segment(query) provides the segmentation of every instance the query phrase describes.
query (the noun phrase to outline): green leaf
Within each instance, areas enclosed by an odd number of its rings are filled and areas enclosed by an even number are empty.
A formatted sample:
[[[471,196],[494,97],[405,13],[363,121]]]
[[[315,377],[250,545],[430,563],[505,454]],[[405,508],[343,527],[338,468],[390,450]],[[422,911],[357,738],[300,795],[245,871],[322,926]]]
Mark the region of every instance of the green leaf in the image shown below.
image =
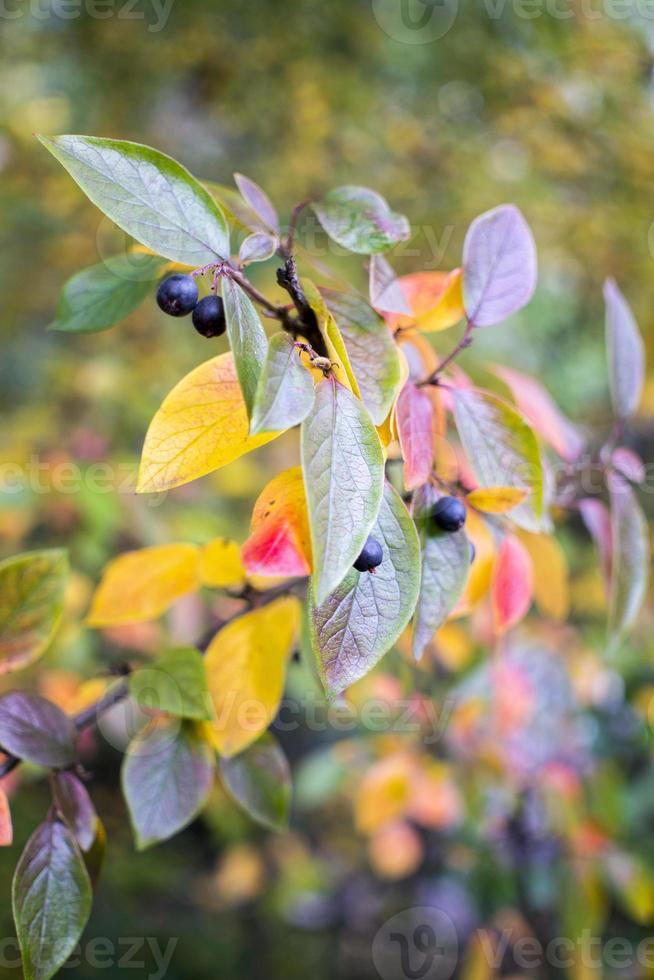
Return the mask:
[[[210,720],[213,716],[204,661],[201,653],[196,648],[188,647],[168,651],[153,664],[141,668],[131,675],[129,681],[130,692],[141,708],[148,710],[161,710],[176,716],[200,720]]]
[[[68,560],[65,550],[49,550],[25,553],[8,559],[0,563],[0,675],[20,669],[36,661],[47,649],[58,627],[63,609],[64,594],[68,576]]]
[[[633,314],[623,295],[613,280],[609,279],[604,284],[604,295],[606,306],[606,340],[611,394],[614,410],[617,417],[623,420],[628,418],[635,413],[641,400],[645,368],[645,357],[643,341]]]
[[[537,532],[543,529],[547,519],[544,513],[544,475],[539,445],[534,432],[522,416],[504,400],[489,392],[471,388],[459,388],[454,391],[454,411],[457,428],[465,453],[481,487],[507,486],[530,490],[530,496],[507,515],[508,519],[525,530]]]
[[[634,625],[646,596],[650,557],[649,533],[647,522],[634,492],[627,482],[614,475],[611,481],[610,506],[611,521],[612,551],[608,629],[611,646],[615,646]]]
[[[432,527],[429,518],[430,511],[440,496],[432,486],[428,484],[418,490],[414,496],[414,514],[420,535],[422,550],[422,567],[419,598],[415,612],[413,630],[413,651],[416,661],[420,659],[426,646],[431,640],[435,632],[445,621],[457,603],[464,590],[470,567],[470,545],[464,530],[452,533],[440,532]]]
[[[377,432],[364,406],[350,391],[330,377],[318,383],[314,408],[302,425],[301,442],[302,463],[309,515],[314,563],[314,587],[317,603],[321,604],[340,582],[359,554],[377,517],[383,493],[384,477],[383,453]]]
[[[254,262],[259,262],[266,261],[274,255],[278,245],[278,240],[273,236],[264,232],[255,232],[247,237],[242,243],[239,250],[239,260],[242,265],[248,264]]]
[[[383,560],[373,574],[350,569],[338,587],[320,604],[315,604],[309,595],[309,613],[312,644],[324,686],[330,695],[336,695],[369,672],[395,643],[411,618],[417,600],[420,582],[420,548],[417,531],[400,497],[390,485],[386,484],[378,517],[370,532],[383,548]]]
[[[367,188],[356,186],[343,186],[329,192],[324,198],[312,204],[312,208],[326,233],[341,246],[353,252],[365,254],[372,254],[386,251],[394,245],[409,238],[410,228],[407,218],[392,211],[382,196]]]
[[[237,374],[249,417],[251,417],[259,378],[267,355],[268,342],[256,309],[244,291],[230,277],[225,277],[222,282],[222,291],[228,335],[235,362]]]
[[[91,911],[92,897],[91,883],[75,838],[69,829],[59,820],[52,818],[42,824],[30,838],[16,868],[12,891],[13,913],[23,960],[24,980],[49,980],[62,967],[76,947]]]
[[[288,761],[277,740],[269,733],[264,733],[256,742],[239,754],[230,758],[220,758],[219,769],[224,786],[231,796],[255,821],[268,828],[280,831],[288,827],[291,798],[291,775]]]
[[[71,719],[56,705],[44,698],[24,691],[12,691],[0,697],[0,745],[3,750],[32,763],[53,768],[66,768],[74,762],[76,733],[75,727]]]
[[[212,785],[215,761],[211,748],[199,735],[191,723],[170,719],[150,726],[132,740],[124,759],[121,774],[123,792],[127,803],[138,849],[142,850],[158,842],[168,839],[186,826],[199,814],[205,803]]]
[[[267,232],[266,226],[236,190],[231,187],[204,180],[203,184],[216,202],[231,224],[239,231]]]
[[[126,255],[117,256],[82,271],[71,278],[63,288],[58,305],[56,320],[50,325],[49,330],[82,333],[95,332],[107,329],[133,312],[153,291],[153,281],[168,262],[160,257],[141,253],[132,253]]]
[[[253,409],[250,430],[252,435],[262,432],[273,432],[287,429],[304,421],[313,406],[315,398],[314,382],[311,374],[303,364],[293,340],[287,333],[279,332],[271,337],[267,357],[258,384]]]
[[[393,404],[401,378],[401,368],[397,346],[387,325],[365,300],[355,294],[324,288],[320,292],[341,333],[351,367],[360,389],[362,398],[375,424],[380,425],[384,422]]]
[[[98,819],[94,806],[84,785],[73,772],[59,772],[52,775],[52,789],[53,801],[60,815],[66,824],[73,833],[82,851],[86,852],[91,849],[96,839],[98,831]]]
[[[121,228],[144,245],[171,260],[196,267],[229,257],[229,230],[224,216],[207,190],[178,162],[154,149],[133,142],[72,135],[52,137],[38,137],[71,175],[93,203]]]

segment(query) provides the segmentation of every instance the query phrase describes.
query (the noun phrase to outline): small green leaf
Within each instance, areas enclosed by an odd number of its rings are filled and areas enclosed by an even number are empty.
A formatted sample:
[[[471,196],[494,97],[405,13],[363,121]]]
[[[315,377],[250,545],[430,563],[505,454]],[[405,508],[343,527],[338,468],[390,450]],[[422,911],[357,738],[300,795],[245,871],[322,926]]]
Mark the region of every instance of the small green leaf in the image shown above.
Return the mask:
[[[250,263],[266,261],[274,255],[278,245],[278,240],[273,236],[264,232],[255,232],[247,237],[242,243],[239,250],[239,261],[243,266]]]
[[[230,223],[239,231],[267,232],[266,226],[236,190],[231,187],[208,181],[203,181],[204,185]]]
[[[383,493],[384,477],[383,453],[377,432],[363,404],[347,389],[332,378],[326,378],[317,385],[314,408],[302,425],[301,444],[302,462],[309,515],[314,562],[314,586],[319,606],[339,584],[359,554],[377,517]]]
[[[64,768],[72,764],[75,758],[75,747],[76,731],[72,720],[55,704],[40,696],[22,691],[12,691],[0,697],[0,747],[17,757],[39,765],[54,768]]]
[[[351,368],[357,380],[363,401],[376,425],[382,425],[393,404],[401,378],[401,369],[397,346],[387,325],[365,300],[355,294],[324,288],[320,292],[337,325],[344,342]]]
[[[507,515],[508,519],[525,530],[536,532],[543,530],[547,520],[544,510],[544,474],[539,444],[533,431],[524,418],[504,400],[489,392],[471,388],[459,388],[454,391],[454,411],[457,428],[465,453],[481,487],[507,486],[530,490],[530,496]]]
[[[224,785],[231,796],[255,821],[268,828],[279,831],[284,830],[288,826],[291,798],[291,775],[288,761],[277,740],[269,733],[264,733],[256,742],[234,757],[219,759],[219,770]]]
[[[610,504],[612,547],[609,611],[609,637],[614,647],[633,628],[646,595],[650,558],[649,532],[647,522],[634,492],[627,482],[614,475],[611,482]]]
[[[72,135],[53,137],[39,136],[40,141],[60,162],[96,206],[121,228],[147,247],[171,260],[196,267],[229,257],[229,230],[223,214],[207,190],[179,163],[153,148],[127,141]]]
[[[23,960],[24,980],[49,980],[62,967],[76,947],[90,914],[92,901],[92,887],[78,845],[72,832],[58,819],[50,818],[39,827],[29,840],[16,868],[12,891],[13,913]]]
[[[364,254],[372,254],[386,251],[394,245],[409,238],[410,228],[407,218],[392,211],[382,196],[367,188],[356,186],[344,186],[331,191],[321,200],[312,204],[312,208],[326,233],[341,246],[353,252]]]
[[[129,682],[130,692],[142,709],[164,711],[176,716],[200,720],[210,720],[213,716],[208,688],[206,672],[202,654],[194,647],[170,650],[162,656],[152,665],[145,666],[131,674]]]
[[[336,695],[369,672],[395,643],[411,618],[417,600],[420,581],[420,546],[416,529],[398,493],[387,483],[377,520],[370,532],[383,548],[383,561],[372,574],[350,568],[342,582],[317,606],[309,595],[309,612],[312,644],[324,686],[330,695]]]
[[[222,284],[222,291],[228,335],[235,362],[237,374],[249,417],[251,417],[259,378],[267,355],[268,342],[256,309],[244,291],[230,277],[224,277]]]
[[[153,282],[167,263],[163,258],[143,253],[132,253],[115,257],[79,272],[68,281],[61,292],[56,319],[48,329],[55,331],[85,333],[105,330],[129,315],[153,292]]]
[[[191,723],[170,719],[150,726],[132,740],[124,760],[121,773],[123,791],[128,807],[138,849],[142,850],[154,844],[169,838],[189,824],[203,808],[212,785],[215,763],[214,755],[209,746],[199,735]]]
[[[604,284],[604,295],[606,306],[606,341],[608,358],[610,387],[614,410],[617,418],[624,420],[635,414],[641,399],[644,380],[645,358],[643,341],[633,314],[623,295],[613,280],[609,279]]]
[[[440,495],[428,484],[418,490],[414,496],[414,513],[419,530],[422,548],[422,570],[419,596],[414,618],[413,635],[413,650],[416,660],[420,659],[425,647],[431,640],[435,632],[445,621],[455,606],[464,590],[470,567],[470,545],[464,530],[452,533],[440,532],[430,526],[429,514]]]
[[[258,383],[252,415],[250,430],[252,435],[262,432],[273,432],[287,429],[304,421],[314,404],[315,392],[312,375],[303,364],[293,340],[288,334],[281,332],[271,337],[266,361]]]
[[[36,661],[47,649],[58,627],[63,609],[64,594],[68,576],[68,560],[65,550],[51,550],[25,553],[0,562],[0,675],[20,669]]]

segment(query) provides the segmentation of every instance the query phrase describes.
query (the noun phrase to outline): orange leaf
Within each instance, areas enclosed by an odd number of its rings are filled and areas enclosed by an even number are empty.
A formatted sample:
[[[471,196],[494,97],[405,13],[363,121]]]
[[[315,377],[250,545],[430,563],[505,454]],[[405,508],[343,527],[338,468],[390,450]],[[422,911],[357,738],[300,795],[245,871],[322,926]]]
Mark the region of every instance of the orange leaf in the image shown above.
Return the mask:
[[[10,846],[13,841],[13,831],[12,822],[8,798],[4,791],[0,786],[0,846]]]
[[[489,513],[501,514],[511,510],[523,501],[528,495],[530,491],[525,488],[509,487],[499,486],[501,487],[483,488],[472,491],[467,497],[467,503],[479,510]]]
[[[294,467],[279,474],[264,488],[254,507],[251,524],[252,534],[242,547],[242,560],[248,574],[268,576],[305,576],[312,573],[312,557],[305,491],[301,467]]]
[[[465,314],[463,301],[462,270],[456,269],[448,273],[436,271],[415,273],[400,277],[398,281],[413,312],[413,316],[398,314],[389,315],[386,319],[392,329],[413,327],[428,332],[442,331],[458,323]]]
[[[502,634],[523,619],[530,607],[533,594],[533,566],[528,551],[518,538],[513,535],[507,535],[503,540],[494,570],[492,585],[492,597],[495,625],[498,634]]]
[[[411,756],[405,753],[398,753],[378,760],[365,772],[359,786],[355,800],[355,820],[357,828],[360,832],[369,834],[374,832],[384,825],[401,817],[406,811],[411,799],[412,785],[417,771],[415,761]]]
[[[538,607],[543,614],[557,620],[563,620],[567,617],[570,602],[567,563],[562,549],[556,539],[544,534],[530,534],[522,531],[520,538],[531,558],[534,572],[534,596]]]

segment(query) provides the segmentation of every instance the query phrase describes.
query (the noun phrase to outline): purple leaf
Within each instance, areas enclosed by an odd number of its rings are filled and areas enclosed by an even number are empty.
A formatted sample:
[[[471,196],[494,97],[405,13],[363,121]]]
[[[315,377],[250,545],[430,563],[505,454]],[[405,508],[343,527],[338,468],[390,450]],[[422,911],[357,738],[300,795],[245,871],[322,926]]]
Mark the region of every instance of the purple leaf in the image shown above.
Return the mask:
[[[73,763],[75,756],[75,728],[71,719],[53,703],[39,696],[21,691],[13,691],[0,698],[0,745],[5,751],[30,762],[52,768],[65,768]]]
[[[646,594],[650,559],[649,534],[647,522],[634,492],[625,480],[621,482],[615,475],[610,486],[610,501],[612,540],[612,564],[609,617],[609,637],[613,648],[635,624]]]
[[[595,498],[584,498],[578,502],[578,508],[585,526],[598,549],[602,571],[607,592],[610,586],[612,561],[612,548],[611,521],[609,511],[605,504],[600,500]]]
[[[52,785],[53,801],[62,818],[74,834],[81,849],[86,852],[91,848],[95,840],[97,832],[97,817],[94,806],[84,785],[74,773],[68,772],[61,772],[54,775]]]
[[[604,295],[606,306],[606,339],[609,370],[609,380],[613,405],[616,416],[623,421],[635,413],[641,399],[644,377],[644,354],[643,343],[633,313],[621,292],[612,279],[607,279],[604,285]]]
[[[503,205],[481,215],[472,222],[465,239],[463,258],[464,270],[464,302],[468,319],[476,326],[488,326],[500,322],[527,304],[534,293],[537,279],[537,256],[533,236],[522,213],[515,205]]]
[[[212,785],[215,766],[214,753],[192,724],[170,719],[149,726],[131,742],[122,767],[122,787],[129,810],[138,849],[142,850],[177,833],[193,820],[202,809]]]
[[[257,822],[270,829],[280,831],[288,827],[291,799],[291,774],[288,761],[278,741],[267,731],[256,742],[234,757],[219,759],[219,769],[223,784],[233,799]]]
[[[381,255],[371,255],[369,267],[369,287],[370,303],[375,309],[389,313],[402,314],[411,316],[413,313],[395,273],[389,262]]]
[[[244,175],[236,172],[234,179],[243,198],[246,202],[271,231],[278,235],[280,231],[279,217],[275,208],[267,195],[259,185]]]

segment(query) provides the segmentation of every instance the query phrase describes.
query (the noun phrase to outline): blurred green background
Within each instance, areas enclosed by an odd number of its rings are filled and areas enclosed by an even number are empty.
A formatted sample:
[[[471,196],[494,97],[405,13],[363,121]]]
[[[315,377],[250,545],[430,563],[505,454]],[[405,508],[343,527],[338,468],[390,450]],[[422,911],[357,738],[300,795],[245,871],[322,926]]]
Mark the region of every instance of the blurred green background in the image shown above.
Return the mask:
[[[130,494],[144,432],[157,405],[182,374],[216,351],[186,324],[162,316],[153,301],[109,333],[78,337],[48,332],[61,285],[71,274],[123,248],[125,243],[35,140],[33,132],[107,135],[152,144],[180,160],[199,177],[228,184],[237,169],[262,183],[284,215],[305,197],[341,183],[369,184],[410,217],[416,236],[393,260],[398,272],[455,267],[470,219],[496,204],[512,200],[524,210],[538,243],[541,272],[537,297],[521,316],[481,336],[465,367],[491,359],[536,373],[573,417],[603,434],[608,424],[601,284],[613,274],[635,309],[650,352],[654,346],[652,161],[654,157],[654,11],[636,2],[620,17],[609,2],[554,4],[444,2],[433,9],[418,0],[172,0],[171,5],[8,0],[0,12],[0,262],[1,557],[35,546],[67,543],[76,572],[70,615],[81,614],[106,559],[129,547],[220,535],[244,538],[253,500],[273,473],[296,461],[296,443],[286,438],[208,479],[151,501]],[[294,762],[304,760],[293,833],[273,841],[217,798],[207,819],[167,845],[135,858],[117,786],[118,753],[106,746],[93,762],[98,807],[109,828],[109,858],[86,939],[131,937],[179,938],[167,977],[375,977],[370,942],[380,924],[398,909],[441,901],[465,941],[475,926],[493,921],[527,922],[543,938],[585,928],[639,942],[654,919],[651,833],[654,805],[648,708],[652,681],[651,642],[644,628],[616,665],[601,662],[601,603],[595,599],[594,555],[574,526],[563,541],[579,582],[573,603],[576,633],[557,627],[533,642],[570,655],[562,667],[543,654],[528,659],[540,712],[552,726],[531,726],[522,741],[591,780],[578,853],[565,850],[541,799],[503,769],[486,768],[482,749],[458,760],[451,784],[468,795],[464,823],[425,833],[423,862],[398,880],[375,874],[351,819],[353,785],[341,771],[361,772],[374,753],[363,737],[333,754],[334,733],[298,733],[284,742]],[[77,676],[92,676],[132,649],[155,650],[160,627],[106,646],[71,624],[48,658],[48,688],[64,701]],[[47,804],[44,785],[27,780],[14,804],[18,844],[28,836]],[[468,681],[483,685],[483,652],[476,650],[462,670],[439,667],[440,695]],[[630,438],[647,459],[651,456],[654,375]],[[0,936],[13,936],[7,895],[18,848],[0,854]],[[107,460],[112,468],[107,484],[66,490],[67,466],[87,469]],[[522,975],[509,956],[495,974],[471,952],[465,976]],[[199,613],[188,604],[173,614],[167,630],[184,639]],[[577,964],[569,976],[651,976],[647,966],[630,973]],[[599,851],[607,874],[589,873],[595,829],[614,849]],[[360,261],[325,255],[341,271],[364,283]],[[262,289],[274,281],[274,262],[252,273]],[[0,949],[0,977],[21,975],[7,960],[11,947]],[[151,955],[141,950],[139,976],[157,972]],[[70,975],[95,978],[97,970],[85,962]],[[294,667],[299,690],[313,683]]]

